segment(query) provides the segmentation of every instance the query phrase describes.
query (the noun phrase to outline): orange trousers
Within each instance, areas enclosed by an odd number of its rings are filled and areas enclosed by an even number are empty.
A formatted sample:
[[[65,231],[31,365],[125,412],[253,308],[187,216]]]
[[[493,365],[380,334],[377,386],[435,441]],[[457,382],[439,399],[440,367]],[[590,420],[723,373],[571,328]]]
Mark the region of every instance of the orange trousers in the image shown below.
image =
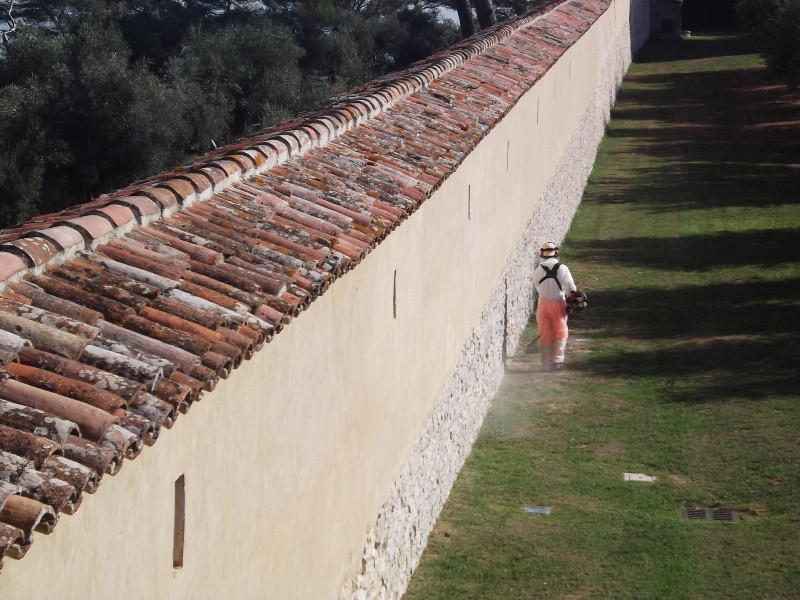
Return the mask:
[[[539,299],[536,314],[538,329],[540,334],[541,360],[542,365],[549,365],[555,363],[563,363],[565,358],[565,351],[568,334],[567,315],[565,302],[560,300],[545,300]]]

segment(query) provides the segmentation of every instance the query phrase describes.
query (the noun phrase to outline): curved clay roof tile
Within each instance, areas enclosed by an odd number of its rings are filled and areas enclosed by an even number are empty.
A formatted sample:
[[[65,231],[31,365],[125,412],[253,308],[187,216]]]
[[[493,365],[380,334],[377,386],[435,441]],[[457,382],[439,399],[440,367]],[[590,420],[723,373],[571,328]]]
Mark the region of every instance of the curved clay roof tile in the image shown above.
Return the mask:
[[[9,380],[0,384],[0,398],[4,398],[16,403],[39,409],[75,423],[80,427],[81,433],[91,440],[97,441],[101,439],[110,426],[116,422],[117,418],[99,409],[84,403],[14,380]]]
[[[89,215],[96,215],[105,218],[116,228],[124,227],[130,223],[136,221],[136,216],[132,208],[118,203],[111,203],[107,205],[90,212]]]
[[[114,476],[124,464],[121,459],[113,450],[100,446],[100,444],[82,437],[70,435],[61,447],[64,457],[75,461],[92,468],[100,480],[105,472]]]
[[[50,533],[58,520],[56,513],[48,506],[35,500],[18,495],[14,495],[8,499],[0,514],[0,521],[17,528],[23,532],[24,543],[29,544],[32,540],[33,532],[38,531],[44,533]]]
[[[61,445],[69,435],[79,435],[79,428],[74,422],[56,417],[51,414],[35,408],[0,399],[0,423],[19,430],[29,432],[49,439]]]

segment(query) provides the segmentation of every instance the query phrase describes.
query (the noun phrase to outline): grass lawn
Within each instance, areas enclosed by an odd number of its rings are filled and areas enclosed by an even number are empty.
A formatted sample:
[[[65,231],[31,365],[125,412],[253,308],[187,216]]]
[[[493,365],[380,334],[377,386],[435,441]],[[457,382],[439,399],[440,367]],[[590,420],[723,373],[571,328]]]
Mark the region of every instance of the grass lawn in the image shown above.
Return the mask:
[[[590,309],[572,318],[567,372],[550,374],[539,371],[535,323],[530,324],[472,452],[452,492],[405,598],[411,600],[490,598],[648,599],[653,598],[800,598],[800,202],[800,95],[777,83],[741,41],[733,37],[712,36],[648,44],[626,77],[579,212],[562,247],[562,258],[589,295]],[[736,523],[683,518],[682,507],[731,508],[741,515]],[[657,477],[654,483],[624,482],[623,472],[640,472]],[[531,515],[521,510],[526,504],[552,507],[550,516]]]

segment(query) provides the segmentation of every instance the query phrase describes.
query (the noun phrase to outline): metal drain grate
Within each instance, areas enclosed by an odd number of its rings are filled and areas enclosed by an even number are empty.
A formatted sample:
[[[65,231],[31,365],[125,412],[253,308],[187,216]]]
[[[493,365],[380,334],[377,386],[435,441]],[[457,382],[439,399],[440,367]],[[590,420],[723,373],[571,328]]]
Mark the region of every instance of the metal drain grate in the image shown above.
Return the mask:
[[[699,508],[683,508],[683,516],[690,519],[698,519],[718,521],[736,521],[740,519],[738,515],[733,509],[727,508],[717,508],[713,509]]]

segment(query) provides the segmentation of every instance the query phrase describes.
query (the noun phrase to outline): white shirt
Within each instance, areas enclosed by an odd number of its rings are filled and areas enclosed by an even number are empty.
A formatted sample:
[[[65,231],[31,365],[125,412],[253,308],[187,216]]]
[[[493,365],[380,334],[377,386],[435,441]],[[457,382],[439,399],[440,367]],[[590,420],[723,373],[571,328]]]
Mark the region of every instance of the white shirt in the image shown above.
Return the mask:
[[[534,272],[534,284],[539,298],[546,300],[565,300],[565,295],[571,291],[576,291],[577,289],[572,276],[568,268],[562,263],[558,269],[556,276],[561,285],[561,290],[553,278],[548,278],[540,283],[547,273],[542,267],[545,266],[552,270],[553,266],[559,261],[557,257],[542,259]]]

